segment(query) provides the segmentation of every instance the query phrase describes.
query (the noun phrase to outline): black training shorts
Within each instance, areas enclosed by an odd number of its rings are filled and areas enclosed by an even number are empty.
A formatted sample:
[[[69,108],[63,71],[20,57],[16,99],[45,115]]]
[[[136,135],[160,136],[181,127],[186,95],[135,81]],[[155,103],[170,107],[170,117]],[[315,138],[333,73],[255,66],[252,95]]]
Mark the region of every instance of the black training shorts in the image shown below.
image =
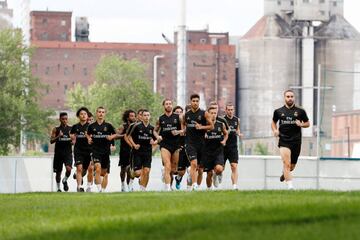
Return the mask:
[[[73,158],[72,160],[72,154],[70,153],[56,153],[54,154],[53,165],[53,172],[61,172],[63,168],[63,165],[72,167]]]
[[[283,141],[280,140],[278,146],[281,147],[285,147],[289,149],[290,149],[291,153],[291,164],[296,164],[298,160],[299,154],[300,156],[301,147],[301,143],[287,143]]]

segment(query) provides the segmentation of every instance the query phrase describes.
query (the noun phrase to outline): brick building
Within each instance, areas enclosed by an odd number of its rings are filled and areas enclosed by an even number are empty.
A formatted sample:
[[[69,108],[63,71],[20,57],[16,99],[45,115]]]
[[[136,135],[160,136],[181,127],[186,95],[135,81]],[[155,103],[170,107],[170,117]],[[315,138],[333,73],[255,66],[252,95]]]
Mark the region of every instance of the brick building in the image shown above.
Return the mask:
[[[333,115],[332,122],[332,148],[331,156],[338,157],[360,157],[360,156],[353,156],[360,153],[355,153],[355,148],[360,147],[360,110],[355,110],[355,111],[336,113]]]
[[[71,42],[71,12],[32,11],[31,16],[31,45],[37,48],[31,60],[33,75],[39,77],[41,81],[49,86],[49,90],[45,93],[42,102],[43,106],[60,110],[67,109],[64,107],[66,92],[77,83],[87,86],[94,81],[94,70],[101,57],[108,54],[116,54],[126,59],[136,59],[145,65],[147,78],[153,85],[154,67],[154,57],[160,55],[165,57],[157,59],[157,92],[166,97],[176,100],[176,44],[157,44],[115,43],[75,42]],[[229,44],[228,33],[210,33],[206,31],[188,31],[188,41],[187,80],[188,94],[195,92],[203,94],[206,103],[214,99],[217,91],[219,104],[222,105],[228,101],[235,102],[235,46]],[[215,81],[218,81],[218,89],[215,91]]]

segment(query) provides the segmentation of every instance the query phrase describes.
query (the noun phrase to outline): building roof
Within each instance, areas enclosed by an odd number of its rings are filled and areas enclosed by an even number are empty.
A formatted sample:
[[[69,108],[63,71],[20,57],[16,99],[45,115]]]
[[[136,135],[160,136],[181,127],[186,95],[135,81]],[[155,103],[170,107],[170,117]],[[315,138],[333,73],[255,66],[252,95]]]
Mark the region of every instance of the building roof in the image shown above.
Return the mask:
[[[360,40],[360,36],[359,32],[342,16],[340,15],[335,15],[331,16],[330,20],[319,27],[314,34],[317,37],[327,38],[334,39],[345,39]]]
[[[243,39],[256,39],[270,37],[278,37],[287,36],[291,35],[291,30],[290,26],[278,15],[276,14],[272,14],[270,15],[266,15],[261,18],[242,38]]]

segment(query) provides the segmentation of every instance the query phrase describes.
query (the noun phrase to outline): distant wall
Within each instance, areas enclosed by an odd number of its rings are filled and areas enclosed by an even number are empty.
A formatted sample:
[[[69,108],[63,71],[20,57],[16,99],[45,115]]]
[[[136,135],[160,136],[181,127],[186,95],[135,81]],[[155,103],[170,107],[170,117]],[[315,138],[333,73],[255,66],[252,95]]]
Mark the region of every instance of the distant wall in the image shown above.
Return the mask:
[[[52,157],[0,157],[0,193],[38,192],[44,192],[55,191],[56,186],[52,172]],[[238,187],[242,190],[286,189],[285,184],[279,182],[279,177],[281,173],[282,165],[280,158],[275,156],[240,156],[239,166],[238,164],[239,176]],[[328,161],[320,160],[320,189],[345,191],[350,190],[360,190],[360,161],[346,161],[334,160]],[[296,189],[316,189],[316,170],[317,163],[315,157],[304,157],[299,160],[298,166],[294,172],[294,182]],[[163,186],[161,179],[161,159],[154,156],[148,189],[151,190],[162,190]],[[118,157],[111,157],[111,172],[109,176],[109,182],[108,191],[113,192],[120,191],[121,184],[119,178]],[[231,174],[230,167],[227,163],[225,170],[221,187],[223,189],[231,189],[231,184],[230,176]],[[76,183],[71,177],[69,181],[70,191],[76,191]],[[182,182],[182,189],[186,189],[186,175]],[[205,173],[204,180],[200,189],[205,189]],[[137,181],[135,181],[135,190],[139,189]]]

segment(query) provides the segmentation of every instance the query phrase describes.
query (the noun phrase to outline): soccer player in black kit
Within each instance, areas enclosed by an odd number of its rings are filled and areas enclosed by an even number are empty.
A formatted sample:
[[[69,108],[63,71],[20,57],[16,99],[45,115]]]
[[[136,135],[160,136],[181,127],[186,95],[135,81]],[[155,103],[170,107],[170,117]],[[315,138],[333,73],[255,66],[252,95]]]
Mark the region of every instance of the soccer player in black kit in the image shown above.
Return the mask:
[[[274,111],[271,127],[275,137],[279,137],[279,141],[278,145],[280,150],[280,154],[283,162],[283,174],[280,178],[280,181],[285,181],[289,189],[293,189],[293,186],[291,173],[295,168],[301,149],[301,128],[306,128],[310,126],[310,123],[305,110],[299,107],[295,106],[295,98],[293,90],[285,90],[284,95],[285,105],[282,107]],[[280,123],[278,128],[277,123]]]
[[[214,128],[214,125],[210,115],[199,107],[200,97],[198,94],[192,94],[190,97],[191,105],[191,109],[185,113],[185,116],[182,123],[186,129],[186,138],[185,136],[186,152],[188,157],[191,163],[190,168],[190,172],[192,184],[192,190],[196,190],[201,183],[202,177],[203,166],[202,161],[204,147],[205,137],[205,132]]]
[[[229,160],[231,168],[232,173],[231,175],[232,185],[234,190],[237,190],[238,174],[238,170],[237,170],[239,154],[238,153],[238,142],[237,137],[241,137],[242,135],[240,131],[240,120],[238,117],[234,116],[234,106],[232,103],[228,103],[225,108],[226,116],[225,114],[224,118],[227,122],[229,126],[228,133],[228,139],[224,148],[224,159],[225,163],[228,159]]]
[[[209,107],[208,112],[215,127],[211,130],[209,130],[205,133],[204,158],[203,157],[204,165],[204,171],[207,172],[207,176],[206,181],[208,189],[211,189],[212,181],[216,189],[219,185],[219,179],[224,169],[224,161],[223,148],[225,145],[228,138],[228,133],[225,124],[217,119],[217,115],[218,109],[214,107]]]
[[[129,135],[129,140],[133,149],[134,157],[134,164],[135,176],[140,178],[140,187],[141,191],[145,191],[149,180],[149,176],[151,168],[152,156],[152,145],[156,145],[161,141],[161,137],[154,131],[154,127],[150,124],[150,112],[147,110],[143,110],[142,118],[142,122],[136,123],[132,129]]]
[[[121,187],[121,191],[124,192],[126,191],[126,185],[129,187],[130,179],[130,171],[129,173],[130,167],[131,147],[125,139],[125,136],[128,129],[130,125],[136,121],[136,115],[135,111],[131,110],[126,110],[123,114],[122,118],[123,122],[123,123],[117,131],[117,137],[115,138],[120,138],[120,143],[119,162],[118,166],[121,168],[120,173]],[[125,177],[126,179],[126,184],[125,182]]]
[[[57,189],[58,192],[61,192],[60,185],[61,176],[63,165],[64,164],[66,169],[65,176],[62,181],[64,191],[68,191],[69,189],[68,185],[67,180],[71,173],[72,165],[72,143],[70,135],[71,126],[68,125],[68,114],[62,111],[59,115],[60,126],[53,128],[51,135],[50,142],[51,144],[55,143],[55,150],[53,164],[53,170],[56,174],[55,179],[56,179]]]
[[[110,153],[115,150],[115,147],[113,139],[116,137],[115,129],[111,124],[105,121],[105,116],[106,112],[104,107],[98,107],[96,111],[96,121],[88,126],[87,136],[88,142],[91,146],[92,152],[92,159],[94,163],[95,171],[95,183],[97,186],[99,192],[104,192],[106,188],[108,181],[108,174],[110,170]],[[101,181],[101,176],[103,178]]]
[[[173,176],[177,171],[177,167],[179,159],[179,134],[183,133],[179,116],[178,114],[172,112],[173,108],[172,101],[168,99],[163,100],[164,114],[160,116],[156,124],[155,130],[162,138],[160,144],[160,148],[161,156],[164,168],[165,191],[171,191],[171,186],[170,186]]]
[[[82,106],[76,113],[76,115],[79,119],[79,123],[72,126],[70,133],[74,146],[74,158],[76,167],[76,171],[77,191],[80,192],[84,192],[84,189],[81,187],[82,183],[83,177],[86,173],[90,165],[91,159],[91,150],[87,140],[86,135],[87,129],[89,125],[88,120],[88,109]],[[88,187],[92,182],[92,176],[88,176]]]

